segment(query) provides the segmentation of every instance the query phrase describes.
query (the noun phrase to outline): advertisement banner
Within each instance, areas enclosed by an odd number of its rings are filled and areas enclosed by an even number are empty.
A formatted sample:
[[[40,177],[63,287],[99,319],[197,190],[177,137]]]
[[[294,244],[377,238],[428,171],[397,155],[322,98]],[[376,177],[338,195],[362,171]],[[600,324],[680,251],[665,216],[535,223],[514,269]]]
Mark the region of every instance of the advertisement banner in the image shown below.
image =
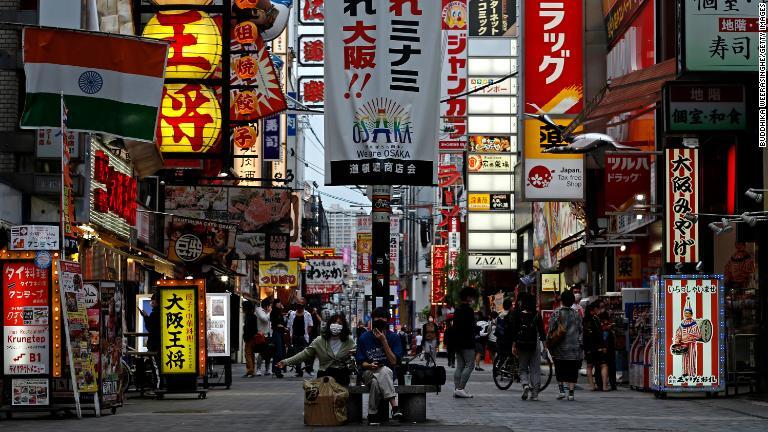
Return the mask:
[[[718,72],[735,71],[752,72],[757,71],[759,54],[758,17],[759,2],[755,0],[702,0],[700,1],[682,1],[678,3],[682,8],[683,44],[681,55],[683,69],[689,71],[703,71]]]
[[[49,373],[50,326],[50,300],[49,296],[50,270],[39,268],[32,261],[27,262],[3,262],[2,267],[3,324],[4,357],[3,374],[8,375],[33,375]]]
[[[557,268],[560,259],[578,250],[584,243],[584,239],[579,240],[575,237],[586,229],[583,220],[578,217],[579,211],[575,204],[564,202],[534,202],[532,205],[534,230],[533,235],[534,260],[540,269],[545,270]],[[568,243],[558,246],[567,240]]]
[[[37,378],[33,379],[11,379],[12,397],[12,406],[46,406],[50,404],[49,387],[49,380],[46,378]]]
[[[442,0],[442,33],[444,48],[441,78],[441,100],[452,99],[440,104],[440,115],[441,119],[438,146],[440,150],[463,151],[465,147],[467,127],[467,97],[457,97],[463,94],[468,90],[467,83],[467,56],[468,50],[467,27],[467,0]]]
[[[206,311],[207,314],[206,337],[208,356],[215,357],[227,357],[230,355],[229,338],[229,322],[230,300],[230,294],[226,293],[206,293],[206,300],[207,304]]]
[[[723,275],[702,276],[663,276],[660,281],[659,294],[660,313],[665,319],[660,320],[659,341],[657,354],[661,360],[659,383],[661,388],[673,388],[677,391],[719,392],[725,390],[725,356],[724,289],[722,285]]]
[[[516,162],[516,157],[510,154],[469,154],[467,157],[467,170],[471,173],[502,172],[511,173]]]
[[[447,285],[446,270],[448,246],[446,245],[432,245],[432,265],[431,269],[432,275],[431,304],[436,305],[443,304],[445,300]]]
[[[83,284],[80,264],[75,262],[60,261],[59,277],[65,324],[67,335],[67,347],[71,354],[70,359],[74,360],[74,374],[79,393],[96,393],[99,388],[98,376],[100,348],[99,334],[100,310],[98,306],[98,288],[91,284]]]
[[[343,257],[334,257],[332,258],[317,258],[307,259],[307,264],[305,276],[306,288],[306,294],[310,295],[317,294],[330,294],[342,292],[343,276],[344,272]]]
[[[666,237],[665,241],[666,261],[672,263],[694,263],[699,261],[698,238],[698,225],[684,217],[690,213],[698,213],[698,149],[684,148],[686,149],[667,149],[665,160],[665,175],[667,179],[667,184],[665,188],[665,203]]]
[[[276,115],[263,119],[263,145],[262,160],[267,161],[277,161],[281,160],[280,153],[280,116]]]
[[[371,273],[372,269],[371,263],[372,251],[372,233],[357,233],[357,243],[356,241],[357,249],[357,269],[358,273]]]
[[[10,250],[57,250],[60,248],[59,243],[60,239],[58,226],[36,225],[21,225],[10,227]]]
[[[524,27],[525,73],[525,103],[523,108],[525,113],[571,114],[577,114],[582,110],[584,89],[583,58],[583,0],[563,0],[556,2],[545,0],[531,0],[525,2],[524,15],[525,23]]]
[[[471,211],[510,211],[513,200],[511,194],[470,193],[468,199],[468,209]]]
[[[182,264],[191,264],[195,263],[214,264],[226,267],[226,257],[235,246],[236,230],[237,226],[233,224],[226,224],[212,221],[175,216],[167,217],[166,236],[168,240],[167,255],[169,261]]]
[[[284,286],[294,287],[298,286],[298,263],[295,261],[259,261],[259,286],[272,287],[286,287]]]
[[[648,204],[640,201],[650,200],[651,175],[651,156],[644,155],[638,156],[634,155],[605,153],[605,211],[622,211],[637,202],[641,204]],[[635,200],[640,194],[644,196],[643,200]]]
[[[198,325],[197,314],[197,306],[198,286],[169,287],[160,287],[161,326],[160,369],[162,374],[195,374],[197,370]]]
[[[746,128],[746,106],[744,85],[686,85],[670,84],[664,89],[665,95],[666,131],[673,132],[725,131],[732,130],[742,130]]]
[[[326,61],[324,66],[326,106],[335,115],[325,116],[326,172],[325,183],[329,185],[355,185],[359,184],[432,186],[436,181],[436,157],[439,121],[440,79],[442,61],[441,32],[441,8],[435,7],[434,1],[420,0],[394,3],[390,6],[365,2],[350,3],[339,0],[327,0],[324,5]]]
[[[516,37],[518,33],[516,21],[517,16],[516,9],[516,0],[469,0],[469,35],[475,37],[491,36],[508,37]]]
[[[478,254],[469,254],[468,267],[471,270],[512,270],[517,269],[517,257],[515,252],[510,254],[500,255]]]
[[[524,120],[525,129],[524,136],[524,197],[526,201],[555,201],[560,200],[575,201],[584,199],[584,157],[580,154],[553,154],[543,153],[544,149],[555,146],[566,145],[563,141],[561,131],[534,119]],[[565,126],[569,124],[571,120],[555,120],[556,124]]]
[[[399,278],[399,267],[400,245],[400,218],[393,216],[390,220],[390,234],[389,247],[390,269],[390,280],[394,280]]]
[[[100,305],[101,310],[100,323],[101,330],[100,334],[101,391],[102,399],[106,402],[122,402],[122,395],[119,388],[119,375],[123,350],[123,336],[124,306],[122,290],[120,286],[113,282],[99,282]]]
[[[509,136],[498,136],[474,135],[469,137],[469,147],[467,151],[477,153],[495,153],[516,151],[516,149],[513,150]]]

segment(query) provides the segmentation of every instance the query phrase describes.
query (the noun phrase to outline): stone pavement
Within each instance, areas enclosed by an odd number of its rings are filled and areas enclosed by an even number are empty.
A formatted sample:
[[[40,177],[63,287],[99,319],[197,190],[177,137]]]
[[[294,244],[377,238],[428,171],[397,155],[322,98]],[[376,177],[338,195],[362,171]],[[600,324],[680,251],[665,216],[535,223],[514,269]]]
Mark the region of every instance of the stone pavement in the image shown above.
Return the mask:
[[[577,390],[575,402],[557,401],[554,387],[546,388],[538,402],[520,400],[519,386],[515,385],[508,391],[500,391],[494,386],[489,368],[484,372],[474,372],[467,389],[476,396],[472,399],[453,399],[452,394],[452,369],[448,369],[449,383],[439,395],[428,394],[428,423],[423,425],[395,424],[374,428],[363,425],[352,425],[339,428],[348,431],[380,429],[388,430],[458,432],[480,430],[484,432],[509,431],[673,431],[768,431],[768,403],[744,398],[693,398],[656,400],[652,394],[636,392],[623,388],[616,392],[604,393]],[[197,400],[194,395],[181,395],[159,401],[147,399],[130,399],[116,414],[95,418],[88,412],[83,420],[57,419],[35,415],[16,415],[12,420],[0,419],[0,432],[28,431],[41,432],[84,431],[139,432],[188,430],[214,432],[251,431],[307,431],[324,429],[303,427],[301,379],[291,377],[279,380],[270,377],[238,378],[243,372],[242,365],[236,365],[234,373],[236,377],[231,390],[211,389],[206,400]]]

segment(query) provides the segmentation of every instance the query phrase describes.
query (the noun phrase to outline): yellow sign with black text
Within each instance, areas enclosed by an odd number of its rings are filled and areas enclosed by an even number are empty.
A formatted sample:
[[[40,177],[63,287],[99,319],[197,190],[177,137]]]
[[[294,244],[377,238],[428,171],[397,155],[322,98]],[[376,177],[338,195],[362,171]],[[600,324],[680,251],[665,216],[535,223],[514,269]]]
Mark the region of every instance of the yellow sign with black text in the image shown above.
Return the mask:
[[[160,322],[161,331],[160,362],[160,369],[162,374],[197,374],[197,354],[198,346],[197,342],[198,332],[197,328],[198,322],[196,314],[197,287],[160,287],[160,303],[158,307],[161,315]]]

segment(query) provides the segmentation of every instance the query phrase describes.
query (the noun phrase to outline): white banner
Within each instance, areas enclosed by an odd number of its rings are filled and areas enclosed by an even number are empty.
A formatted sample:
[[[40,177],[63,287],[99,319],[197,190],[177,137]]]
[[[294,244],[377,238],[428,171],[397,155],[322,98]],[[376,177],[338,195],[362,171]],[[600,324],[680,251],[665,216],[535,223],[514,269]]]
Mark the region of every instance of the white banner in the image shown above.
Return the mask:
[[[334,257],[332,258],[313,258],[305,260],[307,263],[305,276],[306,286],[306,294],[330,294],[340,292],[342,287],[344,271],[343,257]]]
[[[388,2],[328,0],[325,4],[325,41],[326,53],[325,70],[326,98],[325,134],[326,150],[325,183],[331,185],[354,185],[365,184],[432,185],[436,183],[436,155],[438,135],[441,55],[441,7],[432,0],[416,0],[408,2]]]

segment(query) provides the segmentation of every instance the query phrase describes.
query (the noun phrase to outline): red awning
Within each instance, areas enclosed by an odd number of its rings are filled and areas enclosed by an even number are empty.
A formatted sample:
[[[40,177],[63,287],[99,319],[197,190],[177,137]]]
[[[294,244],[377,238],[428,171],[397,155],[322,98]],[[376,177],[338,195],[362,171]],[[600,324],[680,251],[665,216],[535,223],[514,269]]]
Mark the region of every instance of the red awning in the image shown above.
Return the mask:
[[[587,124],[595,122],[606,122],[616,115],[638,111],[648,112],[650,108],[660,101],[662,96],[662,88],[665,82],[676,79],[676,59],[673,58],[635,72],[630,73],[610,81],[599,100],[586,109],[582,116],[581,124]]]

